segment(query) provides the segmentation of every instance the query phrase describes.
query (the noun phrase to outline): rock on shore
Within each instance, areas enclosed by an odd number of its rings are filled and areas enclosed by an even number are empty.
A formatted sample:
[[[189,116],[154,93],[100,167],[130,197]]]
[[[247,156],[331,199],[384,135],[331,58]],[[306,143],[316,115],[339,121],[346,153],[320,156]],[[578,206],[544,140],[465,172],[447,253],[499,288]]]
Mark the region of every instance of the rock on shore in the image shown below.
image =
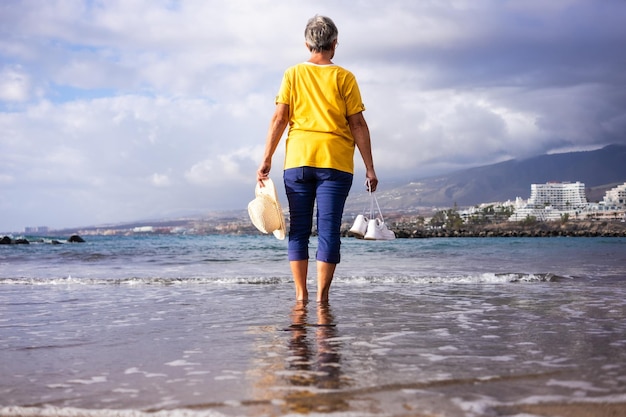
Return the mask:
[[[0,245],[26,244],[30,244],[31,241],[25,238],[13,238],[9,236],[3,236],[0,240]],[[72,243],[83,243],[86,241],[78,235],[71,235],[67,240],[67,242]],[[59,244],[63,242],[57,239],[53,239],[49,242],[53,244]],[[37,239],[32,242],[38,243],[47,243],[42,239]]]

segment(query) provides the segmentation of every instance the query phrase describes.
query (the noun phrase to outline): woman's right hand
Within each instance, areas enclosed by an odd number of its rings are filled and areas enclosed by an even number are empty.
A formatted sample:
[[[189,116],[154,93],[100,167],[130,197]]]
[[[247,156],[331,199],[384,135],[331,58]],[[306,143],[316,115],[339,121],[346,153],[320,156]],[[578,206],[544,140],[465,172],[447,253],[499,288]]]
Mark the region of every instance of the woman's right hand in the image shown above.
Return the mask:
[[[263,181],[268,179],[269,177],[269,173],[271,169],[271,162],[263,162],[259,167],[257,171],[257,182],[259,183],[260,187],[264,187]]]

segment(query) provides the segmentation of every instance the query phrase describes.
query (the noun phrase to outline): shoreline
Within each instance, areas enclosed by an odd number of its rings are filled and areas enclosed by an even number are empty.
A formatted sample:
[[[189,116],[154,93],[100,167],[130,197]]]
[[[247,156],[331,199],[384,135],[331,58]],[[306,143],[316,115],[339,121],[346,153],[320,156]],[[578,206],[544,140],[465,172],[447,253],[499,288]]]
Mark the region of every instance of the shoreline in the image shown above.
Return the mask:
[[[626,223],[618,221],[574,221],[564,222],[537,222],[533,224],[524,224],[517,222],[504,222],[479,225],[463,225],[455,229],[435,228],[428,228],[424,226],[412,223],[389,221],[389,229],[395,233],[397,238],[436,238],[457,237],[478,238],[501,237],[626,237]],[[354,236],[349,231],[350,225],[342,229],[342,236]]]
[[[391,228],[396,234],[396,238],[451,238],[449,237],[474,238],[505,237],[585,237],[591,238],[596,237],[626,237],[626,231],[612,231],[558,230],[503,230],[499,229],[495,230],[484,230],[480,231],[463,229],[450,231],[416,230],[411,232],[406,230],[397,230]]]
[[[557,416],[580,417],[586,417],[590,416],[597,417],[607,417],[623,415],[626,413],[626,402],[619,401],[617,402],[603,402],[574,400],[571,402],[550,402],[534,404],[523,404],[507,406],[498,406],[494,408],[499,412],[509,413],[527,413],[540,416]]]
[[[359,407],[350,407],[346,409],[345,402],[340,399],[336,393],[328,393],[273,401],[263,400],[237,403],[221,402],[198,404],[193,404],[176,409],[158,407],[148,410],[132,409],[97,408],[91,409],[83,408],[47,406],[42,407],[13,405],[7,406],[0,405],[0,416],[15,417],[21,416],[40,417],[53,415],[58,416],[73,416],[77,415],[92,416],[127,416],[142,417],[157,414],[200,416],[217,409],[227,410],[226,416],[232,413],[241,414],[241,410],[247,415],[255,416],[266,415],[269,410],[275,415],[284,415],[284,411],[292,408],[309,413],[316,413],[320,415],[325,415],[335,408],[359,414],[363,412]],[[620,401],[599,401],[592,398],[587,401],[575,399],[571,402],[565,401],[558,401],[523,404],[499,405],[492,407],[487,407],[487,411],[494,411],[500,415],[516,415],[520,414],[547,417],[565,416],[572,417],[609,417],[625,415],[626,409],[626,402]],[[451,415],[448,411],[440,412],[434,414],[430,411],[423,411],[414,416],[427,417],[446,416]],[[403,406],[405,410],[415,411],[416,406],[404,401]],[[395,407],[393,411],[386,415],[393,416],[406,415]],[[384,406],[391,407],[391,403]]]
[[[415,222],[399,221],[389,217],[385,222],[398,238],[436,238],[457,237],[478,238],[501,237],[626,237],[626,222],[616,220],[610,221],[570,220],[566,222],[537,222],[530,224],[522,222],[512,222],[504,221],[495,223],[479,224],[463,224],[451,229],[443,227],[436,228]],[[108,235],[123,236],[150,235],[175,235],[179,234],[200,235],[263,235],[246,220],[230,223],[216,223],[210,227],[194,227],[182,233],[178,233],[166,228],[156,228],[150,232],[135,232],[123,226],[118,229],[107,229],[93,228],[56,230],[43,235],[14,237],[8,234],[0,234],[0,245],[41,243],[44,238],[51,239],[51,243],[80,243],[82,236]],[[349,231],[352,224],[343,222],[341,229],[341,237],[354,237]],[[313,237],[317,232],[313,230]]]

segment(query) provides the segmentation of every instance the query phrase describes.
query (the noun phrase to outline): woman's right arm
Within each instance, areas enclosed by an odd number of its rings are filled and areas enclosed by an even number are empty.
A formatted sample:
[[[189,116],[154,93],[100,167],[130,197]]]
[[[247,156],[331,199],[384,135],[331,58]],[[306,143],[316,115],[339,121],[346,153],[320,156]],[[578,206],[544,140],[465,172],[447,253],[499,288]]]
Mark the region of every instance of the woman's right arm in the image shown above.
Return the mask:
[[[262,181],[268,178],[272,162],[272,157],[288,124],[289,112],[289,105],[281,103],[277,103],[276,108],[271,120],[267,135],[265,149],[263,159],[257,171],[257,180],[262,187],[263,185]]]
[[[370,132],[362,112],[359,112],[347,118],[355,143],[358,148],[364,162],[366,170],[366,177],[370,185],[369,191],[373,192],[376,191],[378,180],[375,172],[371,148]]]

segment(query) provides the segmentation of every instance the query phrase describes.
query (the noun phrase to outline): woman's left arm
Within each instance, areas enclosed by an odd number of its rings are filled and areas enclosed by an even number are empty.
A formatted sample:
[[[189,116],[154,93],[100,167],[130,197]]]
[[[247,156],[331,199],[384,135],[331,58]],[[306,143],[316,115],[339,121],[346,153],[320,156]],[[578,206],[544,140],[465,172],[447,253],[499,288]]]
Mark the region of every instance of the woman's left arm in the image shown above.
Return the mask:
[[[366,170],[366,177],[369,181],[369,191],[373,192],[377,189],[378,180],[375,172],[371,148],[371,142],[369,129],[362,112],[359,112],[347,118],[355,143],[358,148],[364,162]]]

